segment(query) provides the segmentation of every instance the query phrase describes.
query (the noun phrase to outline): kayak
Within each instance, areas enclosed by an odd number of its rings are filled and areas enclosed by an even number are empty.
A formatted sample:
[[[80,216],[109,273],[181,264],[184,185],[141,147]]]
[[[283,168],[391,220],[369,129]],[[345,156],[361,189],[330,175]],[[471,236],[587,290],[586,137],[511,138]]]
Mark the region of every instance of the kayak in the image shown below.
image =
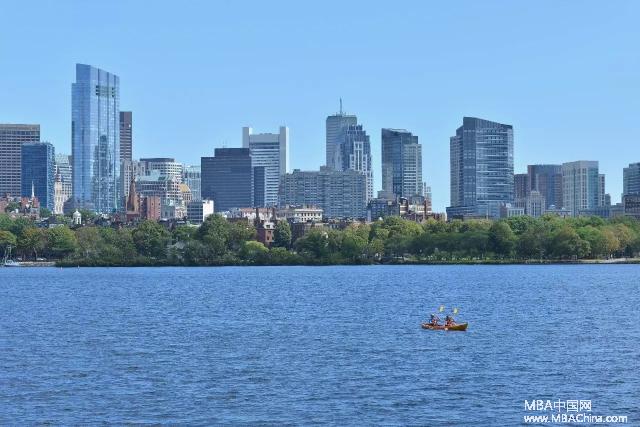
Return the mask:
[[[435,326],[428,323],[422,323],[422,325],[421,325],[423,329],[435,330],[454,331],[466,331],[468,324],[469,323],[463,323],[457,324],[447,327],[443,325],[439,325]]]

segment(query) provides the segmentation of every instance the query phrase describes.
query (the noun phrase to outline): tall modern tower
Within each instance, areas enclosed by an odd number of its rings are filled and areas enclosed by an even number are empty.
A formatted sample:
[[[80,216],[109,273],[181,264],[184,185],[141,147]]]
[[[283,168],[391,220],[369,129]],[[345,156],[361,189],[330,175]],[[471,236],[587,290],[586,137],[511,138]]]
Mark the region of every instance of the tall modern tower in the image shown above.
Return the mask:
[[[357,125],[357,117],[354,115],[347,115],[342,110],[342,101],[340,101],[340,109],[339,113],[328,116],[326,120],[326,166],[332,169],[338,170],[342,170],[342,154],[341,145],[343,140],[344,130],[351,125]]]
[[[500,205],[513,202],[514,194],[513,126],[472,117],[464,117],[462,126],[457,129],[456,135],[450,138],[450,188],[451,206],[447,208],[447,216],[468,215],[496,218],[500,217]]]
[[[600,204],[601,197],[600,194],[602,184],[597,161],[577,161],[573,162],[563,163],[562,167],[563,183],[563,207],[571,212],[571,216],[579,216],[582,211],[591,211],[597,208]]]
[[[373,198],[373,178],[370,139],[362,125],[350,125],[343,129],[341,144],[339,148],[340,150],[341,167],[337,170],[353,170],[361,173],[365,175],[366,183],[366,195],[367,201]]]
[[[72,146],[73,168],[73,201],[76,206],[91,209],[101,213],[110,213],[119,208],[122,203],[120,196],[120,172],[119,77],[103,70],[84,64],[76,64],[76,82],[72,84]]]
[[[21,146],[25,143],[40,142],[40,125],[30,124],[0,124],[0,198],[8,194],[14,197],[20,196],[21,192]]]
[[[393,129],[383,128],[381,132],[382,152],[382,188],[384,193],[396,197],[410,198],[416,196],[423,196],[422,165],[422,150],[417,136],[406,130],[402,129]]]
[[[41,207],[46,207],[53,212],[54,206],[55,155],[54,146],[47,142],[24,143],[21,148],[21,163],[22,167],[21,176],[21,196],[27,196],[35,195],[38,199]]]
[[[119,137],[120,135],[120,161],[132,161],[132,111],[121,111],[120,114]]]
[[[640,163],[631,163],[627,167],[623,169],[623,195],[640,195]]]
[[[278,193],[281,180],[283,176],[287,171],[289,166],[288,161],[289,157],[288,153],[289,129],[284,126],[280,126],[278,133],[260,133],[254,134],[251,127],[243,127],[243,148],[248,148],[250,151],[252,162],[254,168],[264,167],[264,188],[258,189],[260,196],[258,204],[268,206],[276,206],[278,202]],[[262,173],[261,169],[256,173]]]

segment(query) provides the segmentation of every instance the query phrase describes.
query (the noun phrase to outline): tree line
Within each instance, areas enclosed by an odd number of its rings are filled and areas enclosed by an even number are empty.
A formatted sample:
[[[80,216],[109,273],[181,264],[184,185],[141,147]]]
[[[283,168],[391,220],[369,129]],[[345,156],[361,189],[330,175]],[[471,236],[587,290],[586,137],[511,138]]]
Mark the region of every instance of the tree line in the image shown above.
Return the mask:
[[[423,262],[506,262],[574,260],[637,256],[640,251],[640,221],[625,217],[606,220],[598,217],[562,218],[552,215],[535,218],[520,216],[497,221],[477,220],[445,222],[430,220],[422,224],[396,217],[390,217],[368,224],[352,224],[340,230],[324,226],[314,227],[302,237],[293,242],[290,225],[285,221],[276,222],[273,247],[268,248],[256,240],[256,228],[247,222],[231,222],[219,215],[212,215],[199,227],[179,226],[171,231],[155,221],[144,221],[132,227],[83,226],[72,230],[66,225],[39,229],[34,222],[26,218],[13,219],[0,213],[0,252],[10,247],[24,260],[43,258],[57,261],[59,265],[111,266],[160,265],[292,265],[353,264]]]

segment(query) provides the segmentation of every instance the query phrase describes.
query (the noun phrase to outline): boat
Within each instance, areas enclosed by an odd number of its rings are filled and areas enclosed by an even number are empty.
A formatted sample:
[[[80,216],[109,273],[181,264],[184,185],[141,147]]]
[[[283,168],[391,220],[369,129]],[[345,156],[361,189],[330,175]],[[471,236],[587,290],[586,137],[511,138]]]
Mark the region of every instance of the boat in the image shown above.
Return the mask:
[[[468,323],[464,322],[466,323],[462,323],[451,325],[452,326],[438,325],[433,325],[429,323],[422,323],[422,325],[421,325],[423,329],[435,330],[454,331],[466,331],[467,327],[468,327]]]
[[[21,265],[20,263],[16,261],[11,259],[7,259],[3,264],[4,267],[20,267]]]

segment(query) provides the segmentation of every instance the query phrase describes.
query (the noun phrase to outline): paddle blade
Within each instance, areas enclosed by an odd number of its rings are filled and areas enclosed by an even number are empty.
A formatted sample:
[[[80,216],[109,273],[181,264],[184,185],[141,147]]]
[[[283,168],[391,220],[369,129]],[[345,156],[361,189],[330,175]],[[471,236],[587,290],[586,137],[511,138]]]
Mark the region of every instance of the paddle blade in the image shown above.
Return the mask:
[[[438,311],[442,313],[443,311],[444,313],[445,307],[444,305],[443,305],[441,305],[438,310]]]
[[[453,310],[453,314],[458,314],[458,308],[454,308]]]

